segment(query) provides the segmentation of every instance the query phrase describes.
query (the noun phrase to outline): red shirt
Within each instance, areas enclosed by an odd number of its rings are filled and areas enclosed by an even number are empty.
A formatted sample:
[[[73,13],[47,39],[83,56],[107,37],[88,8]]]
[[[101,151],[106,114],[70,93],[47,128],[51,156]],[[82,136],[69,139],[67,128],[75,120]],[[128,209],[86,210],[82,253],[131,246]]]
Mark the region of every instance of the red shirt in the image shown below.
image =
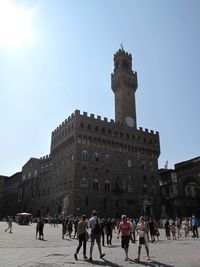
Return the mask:
[[[121,235],[124,236],[130,236],[131,232],[131,223],[128,221],[121,221],[119,225],[119,232],[121,232]]]

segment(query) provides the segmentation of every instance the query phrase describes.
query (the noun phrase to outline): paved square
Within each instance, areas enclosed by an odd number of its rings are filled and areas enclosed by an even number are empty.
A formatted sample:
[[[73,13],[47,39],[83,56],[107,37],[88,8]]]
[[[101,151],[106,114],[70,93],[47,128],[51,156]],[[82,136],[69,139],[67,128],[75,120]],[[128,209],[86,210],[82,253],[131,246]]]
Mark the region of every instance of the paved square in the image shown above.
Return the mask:
[[[0,266],[3,267],[57,267],[61,266],[68,267],[92,266],[125,267],[129,266],[132,267],[144,266],[157,267],[200,267],[200,239],[194,239],[190,237],[186,240],[182,238],[175,240],[166,240],[164,230],[160,230],[161,234],[160,241],[153,243],[149,243],[151,262],[146,262],[145,248],[142,248],[141,259],[140,263],[133,262],[137,255],[137,244],[130,243],[129,254],[130,260],[126,262],[124,259],[124,251],[121,249],[120,242],[116,237],[115,233],[112,246],[106,246],[102,248],[106,255],[104,259],[100,259],[96,244],[95,245],[93,253],[93,263],[83,259],[82,247],[78,255],[78,262],[74,258],[74,254],[78,243],[77,239],[69,239],[67,235],[64,241],[61,236],[61,225],[58,227],[52,227],[48,224],[45,224],[44,229],[45,241],[35,239],[35,231],[36,225],[23,226],[13,223],[13,233],[4,232],[7,227],[7,222],[0,222]],[[87,244],[87,256],[89,256],[90,241]]]

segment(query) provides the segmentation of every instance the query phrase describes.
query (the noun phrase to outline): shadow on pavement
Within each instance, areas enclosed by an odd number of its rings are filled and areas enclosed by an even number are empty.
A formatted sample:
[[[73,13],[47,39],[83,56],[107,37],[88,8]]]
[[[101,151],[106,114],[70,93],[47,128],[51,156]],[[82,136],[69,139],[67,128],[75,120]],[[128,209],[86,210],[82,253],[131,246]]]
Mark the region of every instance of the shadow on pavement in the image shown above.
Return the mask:
[[[133,260],[129,260],[129,264],[130,262],[135,264],[136,263],[140,265],[152,267],[175,267],[174,265],[170,265],[166,264],[156,261],[153,260],[146,262],[143,261],[137,262]]]
[[[101,259],[104,261],[92,260],[94,261],[87,261],[87,262],[92,264],[95,265],[103,266],[114,267],[124,267],[124,266],[114,263],[105,259]]]

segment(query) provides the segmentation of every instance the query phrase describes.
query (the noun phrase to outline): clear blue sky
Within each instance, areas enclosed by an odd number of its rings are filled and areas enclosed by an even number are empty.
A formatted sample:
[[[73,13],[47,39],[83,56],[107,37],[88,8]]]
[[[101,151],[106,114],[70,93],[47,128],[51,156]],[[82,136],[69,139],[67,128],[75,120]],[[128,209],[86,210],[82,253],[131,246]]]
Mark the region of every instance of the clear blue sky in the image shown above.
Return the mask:
[[[113,55],[119,48],[122,41],[125,50],[133,54],[133,69],[138,72],[138,89],[136,93],[137,126],[159,131],[160,135],[161,154],[159,160],[159,167],[163,167],[165,161],[169,160],[169,167],[173,167],[177,163],[200,155],[200,127],[199,123],[200,107],[200,49],[200,18],[199,14],[200,6],[200,1],[190,0],[186,1],[182,0],[89,0],[36,0],[22,1],[18,0],[10,2],[20,10],[31,11],[31,17],[30,30],[33,38],[28,38],[18,46],[12,46],[4,41],[5,36],[0,36],[0,141],[0,175],[11,175],[21,170],[22,166],[32,157],[39,157],[49,154],[50,148],[51,132],[76,109],[114,119],[114,97],[111,87],[110,75],[113,70]]]

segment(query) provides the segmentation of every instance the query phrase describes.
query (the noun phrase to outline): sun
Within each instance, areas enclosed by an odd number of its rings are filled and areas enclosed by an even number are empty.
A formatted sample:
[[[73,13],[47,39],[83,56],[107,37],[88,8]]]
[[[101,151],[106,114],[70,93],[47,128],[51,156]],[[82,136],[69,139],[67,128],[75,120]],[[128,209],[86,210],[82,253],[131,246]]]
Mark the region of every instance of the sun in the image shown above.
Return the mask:
[[[28,10],[21,7],[19,7],[10,1],[8,0],[0,0],[0,45],[3,46],[1,45],[8,47],[20,47],[22,46],[31,40],[33,36],[31,24],[32,14],[32,10],[30,9]]]

